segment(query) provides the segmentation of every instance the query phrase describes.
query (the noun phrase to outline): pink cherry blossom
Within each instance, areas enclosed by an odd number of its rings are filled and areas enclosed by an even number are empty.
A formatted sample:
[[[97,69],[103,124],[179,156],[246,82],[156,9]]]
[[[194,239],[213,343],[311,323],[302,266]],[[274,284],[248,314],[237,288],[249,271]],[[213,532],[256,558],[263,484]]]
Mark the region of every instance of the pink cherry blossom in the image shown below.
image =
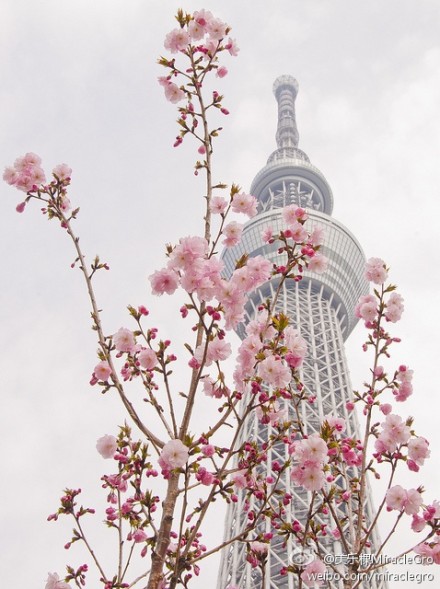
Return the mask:
[[[209,457],[213,456],[215,453],[215,448],[213,445],[209,444],[208,444],[201,447],[201,451],[204,456]]]
[[[194,270],[194,262],[198,262],[200,270],[203,270],[203,259],[207,255],[209,247],[206,239],[198,236],[188,236],[179,240],[179,244],[175,247],[170,257],[170,267],[174,269],[180,268]]]
[[[71,203],[69,199],[65,196],[62,196],[60,199],[59,206],[62,212],[63,211],[65,213],[69,211],[71,208]]]
[[[157,271],[149,277],[152,289],[152,293],[159,296],[165,293],[170,295],[173,294],[178,287],[179,283],[179,278],[177,274],[172,269],[164,268],[158,271]]]
[[[416,437],[409,440],[408,445],[408,455],[410,459],[420,466],[424,464],[425,459],[429,458],[430,454],[429,446],[429,442],[425,438],[421,437]]]
[[[111,435],[105,435],[97,440],[96,448],[103,458],[108,459],[113,457],[117,450],[117,441],[115,437]]]
[[[295,445],[295,459],[299,460],[302,463],[309,461],[324,463],[328,461],[328,448],[324,440],[317,434],[313,434],[296,444]]]
[[[262,238],[265,243],[269,243],[272,240],[273,236],[273,229],[270,227],[268,227],[264,229],[262,233]]]
[[[159,462],[161,466],[170,469],[180,468],[184,466],[188,460],[189,456],[189,448],[179,439],[173,439],[166,443],[161,452]]]
[[[409,370],[406,366],[401,366],[396,376],[396,379],[399,383],[394,393],[396,401],[403,402],[411,395],[413,391],[412,382],[413,374],[413,370]]]
[[[231,344],[223,339],[217,338],[213,339],[215,340],[210,341],[206,349],[205,366],[209,367],[213,362],[222,361],[227,359],[230,355],[232,351],[231,348]],[[194,356],[200,365],[201,365],[205,352],[206,344],[201,344],[195,351]]]
[[[296,243],[300,243],[304,242],[307,238],[308,234],[304,226],[295,219],[295,222],[289,226],[290,236]]]
[[[345,431],[346,427],[346,424],[344,419],[339,417],[333,416],[328,416],[326,419],[330,426],[334,428],[337,432],[341,433]]]
[[[234,246],[239,243],[243,229],[243,225],[233,221],[224,227],[223,232],[225,236],[223,243],[226,247],[230,247]]]
[[[110,366],[108,362],[106,361],[102,361],[96,365],[93,372],[95,376],[98,380],[105,381],[108,379],[112,371]]]
[[[363,319],[366,321],[374,321],[377,316],[377,304],[376,300],[374,296],[369,294],[370,295],[361,295],[357,304],[355,308],[355,316]]]
[[[117,333],[113,337],[113,342],[115,345],[117,351],[122,352],[129,352],[133,351],[135,344],[135,338],[132,331],[126,328],[120,328]]]
[[[66,179],[71,177],[72,175],[72,170],[67,164],[63,163],[58,165],[54,168],[52,173],[57,176],[60,180],[66,180]]]
[[[29,168],[22,171],[17,180],[15,186],[20,190],[27,192],[33,189],[33,187],[42,184],[46,180],[44,172],[41,168],[37,167]]]
[[[217,77],[221,78],[225,77],[228,73],[228,71],[226,67],[225,66],[221,66],[217,68],[216,75]]]
[[[291,205],[287,206],[282,210],[282,216],[285,223],[289,226],[297,222],[298,218],[296,214],[296,210],[300,207],[294,204]]]
[[[321,560],[317,559],[307,565],[304,570],[301,574],[301,578],[305,585],[310,588],[319,587],[326,583],[324,579],[326,568],[325,564]]]
[[[143,542],[148,539],[148,536],[143,529],[137,529],[133,534],[133,539],[135,543],[139,543]]]
[[[250,258],[249,258],[246,266],[248,271],[251,282],[251,287],[253,290],[265,282],[270,278],[272,271],[272,266],[271,262],[260,255]]]
[[[425,528],[426,524],[426,522],[424,518],[419,516],[415,513],[412,517],[411,529],[415,532],[419,533],[420,532]]]
[[[207,486],[211,485],[214,482],[215,478],[213,474],[208,471],[204,467],[200,467],[196,475],[196,479],[204,485]]]
[[[275,401],[267,411],[263,411],[263,409],[260,405],[256,409],[256,414],[259,421],[264,424],[269,424],[275,425],[282,421],[286,420],[286,409],[280,409],[279,401]]]
[[[211,200],[210,205],[210,209],[211,213],[216,214],[223,214],[225,211],[227,207],[227,200],[222,197],[218,196],[214,196]]]
[[[231,278],[231,282],[237,285],[241,292],[245,292],[253,289],[253,283],[252,276],[247,265],[242,267],[235,270]]]
[[[226,41],[225,47],[229,52],[231,56],[237,56],[239,51],[239,49],[236,43],[235,39],[228,38],[227,43]]]
[[[233,198],[231,207],[234,212],[246,214],[250,219],[257,214],[257,200],[254,196],[245,194],[244,192],[239,194],[235,194]]]
[[[415,515],[419,510],[421,506],[423,501],[422,496],[418,490],[414,489],[409,489],[407,492],[407,499],[404,508],[406,514],[411,515]]]
[[[199,41],[200,40],[204,37],[206,28],[201,26],[200,23],[195,20],[193,20],[189,23],[188,28],[188,33],[191,39],[195,41]]]
[[[404,509],[407,499],[407,492],[400,485],[396,485],[388,490],[386,494],[386,503],[388,508],[400,511]]]
[[[440,549],[439,536],[436,537],[433,543],[429,544],[426,542],[420,544],[414,548],[414,552],[422,556],[423,564],[440,564]]]
[[[327,268],[328,264],[328,260],[322,253],[318,253],[310,259],[307,266],[308,270],[317,273],[323,273]]]
[[[138,353],[137,358],[141,366],[147,370],[151,370],[157,365],[158,361],[156,353],[152,350],[148,348],[143,349]]]
[[[24,156],[20,157],[15,160],[13,167],[7,167],[3,175],[3,179],[9,184],[14,186],[21,191],[28,192],[32,190],[36,187],[45,182],[45,175],[43,170],[40,166],[41,162],[41,158],[33,153],[28,153]]]
[[[41,157],[36,154],[32,152],[28,152],[23,156],[16,159],[14,163],[14,167],[19,171],[22,171],[30,167],[36,167],[41,165]]]
[[[238,489],[242,489],[246,487],[247,483],[247,474],[245,470],[241,470],[234,473],[231,478],[234,483],[234,484]]]
[[[405,490],[400,485],[396,485],[388,490],[386,494],[386,503],[388,508],[393,510],[404,511],[409,515],[415,515],[419,510],[422,503],[422,497],[418,490],[413,489]]]
[[[360,317],[366,321],[367,322],[372,322],[376,319],[377,315],[377,307],[376,302],[369,302],[364,304],[360,307],[359,312]]]
[[[189,43],[190,39],[188,34],[185,30],[180,28],[178,29],[176,28],[167,34],[165,40],[164,45],[165,49],[169,50],[173,54],[186,49]]]
[[[399,321],[403,312],[404,308],[403,302],[403,298],[400,294],[393,292],[390,296],[386,304],[385,314],[385,318],[389,321],[393,323]]]
[[[291,374],[290,370],[281,360],[277,360],[273,355],[269,356],[258,365],[258,375],[268,384],[278,388],[283,388],[287,386],[291,379]]]
[[[10,185],[15,185],[19,177],[19,174],[17,170],[13,167],[6,167],[3,174],[3,180],[9,184]]]
[[[365,277],[366,279],[376,284],[382,284],[387,278],[388,274],[385,263],[382,259],[376,258],[371,258],[366,262]]]
[[[310,491],[318,491],[322,488],[325,483],[325,474],[322,468],[322,465],[314,462],[307,462],[301,467],[301,477],[297,482],[303,486]]]
[[[224,22],[217,18],[213,17],[208,21],[207,26],[208,32],[212,40],[219,41],[225,36],[226,32],[227,26]]]
[[[71,586],[60,579],[58,574],[56,573],[48,573],[48,578],[45,587],[45,589],[71,589]]]
[[[211,37],[207,37],[205,41],[203,46],[199,47],[203,52],[205,55],[205,61],[209,61],[216,52],[219,46],[219,42]]]
[[[202,10],[196,11],[194,12],[193,17],[194,21],[198,23],[199,26],[203,28],[204,32],[207,32],[209,24],[214,18],[213,14],[208,10],[204,9],[200,9]]]
[[[175,84],[170,82],[164,88],[165,96],[167,100],[174,104],[185,98],[185,92]]]
[[[311,233],[310,236],[310,243],[315,246],[318,246],[323,244],[324,240],[324,236],[325,232],[323,227],[315,227]]]
[[[290,326],[288,326],[284,331],[284,342],[289,351],[285,358],[286,362],[293,368],[297,368],[301,366],[307,353],[307,341],[300,335],[298,331]]]
[[[392,409],[392,405],[390,404],[384,403],[386,404],[381,404],[380,407],[379,406],[381,412],[385,415],[387,415],[391,413]]]
[[[265,543],[258,541],[251,541],[249,545],[250,549],[257,554],[258,554],[262,555],[267,554],[269,546],[267,543]]]
[[[434,500],[432,504],[427,506],[426,509],[429,512],[430,516],[428,521],[432,520],[433,519],[440,519],[440,503],[438,500]]]
[[[378,452],[393,452],[399,444],[403,444],[407,443],[411,436],[410,428],[403,422],[400,416],[393,414],[388,414],[386,417],[386,421],[381,424],[383,428],[378,437],[375,443],[375,447]]]

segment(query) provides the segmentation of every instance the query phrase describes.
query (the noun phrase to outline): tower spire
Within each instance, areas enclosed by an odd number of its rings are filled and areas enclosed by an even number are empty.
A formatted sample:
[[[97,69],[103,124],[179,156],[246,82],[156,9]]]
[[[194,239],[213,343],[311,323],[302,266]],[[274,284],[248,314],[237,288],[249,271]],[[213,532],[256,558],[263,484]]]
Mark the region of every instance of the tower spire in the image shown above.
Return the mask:
[[[281,75],[275,81],[273,87],[273,92],[276,98],[278,105],[278,119],[276,136],[277,148],[269,157],[268,163],[278,160],[291,159],[301,160],[306,162],[310,161],[306,153],[298,148],[299,133],[297,127],[295,109],[295,102],[299,86],[297,81],[292,75]]]
[[[296,122],[295,103],[299,85],[296,79],[290,75],[282,75],[277,78],[273,85],[273,90],[278,106],[278,117],[276,137],[277,147],[270,155],[265,166],[255,177],[251,187],[251,193],[259,199],[260,212],[275,208],[280,208],[293,204],[309,209],[313,209],[331,215],[333,204],[333,198],[331,188],[322,173],[313,165],[305,152],[298,148],[299,135]]]
[[[277,145],[278,149],[291,147],[298,148],[299,135],[296,122],[295,109],[295,102],[299,86],[297,81],[293,76],[287,75],[282,75],[275,80],[273,87],[274,94],[278,103],[278,122],[276,136]]]

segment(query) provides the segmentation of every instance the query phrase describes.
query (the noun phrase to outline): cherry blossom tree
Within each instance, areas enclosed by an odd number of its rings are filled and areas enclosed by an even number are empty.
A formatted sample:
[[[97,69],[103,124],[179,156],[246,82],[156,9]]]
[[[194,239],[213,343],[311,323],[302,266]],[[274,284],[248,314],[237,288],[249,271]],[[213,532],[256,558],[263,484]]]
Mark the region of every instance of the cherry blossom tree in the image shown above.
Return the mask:
[[[421,536],[417,547],[409,546],[427,563],[440,563],[440,502],[426,499],[423,487],[404,489],[396,480],[399,466],[418,472],[430,455],[428,440],[415,432],[412,417],[402,418],[391,403],[403,403],[412,393],[412,370],[405,365],[386,367],[398,338],[390,332],[403,313],[403,298],[388,281],[388,269],[383,259],[370,258],[364,274],[373,285],[373,292],[360,298],[355,315],[364,322],[367,336],[364,349],[372,355],[371,372],[363,390],[355,392],[348,410],[361,409],[366,421],[362,440],[345,435],[345,422],[340,416],[327,415],[318,433],[307,436],[299,416],[301,404],[313,402],[314,393],[301,382],[301,369],[308,345],[286,315],[277,311],[277,298],[285,281],[300,281],[305,269],[325,273],[326,259],[320,250],[324,239],[321,230],[307,231],[307,211],[292,204],[284,209],[282,231],[265,230],[263,240],[276,244],[285,261],[277,267],[261,256],[240,258],[230,279],[225,279],[219,248],[238,244],[243,227],[236,216],[251,218],[257,213],[257,200],[234,184],[228,186],[218,181],[214,163],[215,144],[228,111],[217,85],[229,73],[222,60],[237,56],[239,50],[228,25],[204,9],[191,14],[177,13],[177,25],[165,38],[164,48],[171,55],[158,59],[166,74],[159,79],[167,100],[178,107],[178,131],[174,146],[190,140],[196,153],[195,171],[202,183],[201,235],[182,237],[177,244],[166,246],[164,266],[148,278],[154,296],[171,296],[178,290],[186,295],[178,320],[188,336],[184,349],[177,349],[169,335],[160,333],[144,304],[128,307],[130,324],[110,330],[104,326],[94,287],[94,275],[110,267],[97,256],[89,263],[74,228],[79,209],[69,199],[72,171],[67,164],[56,165],[48,181],[39,156],[28,152],[4,171],[3,179],[26,195],[16,208],[20,214],[36,200],[46,218],[59,224],[71,241],[76,255],[72,264],[81,271],[91,306],[91,316],[98,343],[97,359],[89,383],[104,393],[114,393],[121,399],[126,421],[119,430],[98,439],[96,449],[112,465],[100,480],[106,494],[105,525],[115,537],[116,547],[113,571],[105,570],[97,549],[88,540],[86,521],[96,510],[79,504],[80,489],[66,489],[50,521],[65,515],[74,520],[74,531],[65,548],[82,543],[88,554],[88,563],[68,568],[64,578],[50,572],[45,589],[62,589],[86,586],[89,565],[96,566],[103,589],[141,588],[156,589],[187,587],[208,557],[233,542],[245,542],[249,566],[260,570],[261,588],[265,587],[266,557],[272,540],[280,536],[314,555],[310,563],[287,563],[282,574],[297,576],[299,587],[321,586],[327,570],[338,570],[323,560],[323,544],[328,533],[341,542],[346,552],[357,557],[346,565],[348,587],[355,588],[381,565],[374,562],[360,568],[360,560],[384,511],[396,512],[395,521],[379,548],[381,553],[402,520]],[[235,537],[206,546],[203,538],[206,515],[216,501],[235,502],[240,492],[248,499],[248,525]],[[238,349],[233,379],[228,378],[226,368],[232,357],[231,333],[243,320],[247,295],[275,275],[280,282],[274,297],[262,304],[257,317],[247,325],[246,336]],[[310,492],[310,508],[305,521],[290,523],[287,510],[294,499],[277,485],[283,473],[289,472],[293,485]],[[386,491],[372,522],[366,522],[367,476],[386,479]],[[272,424],[271,433],[263,445],[253,440],[239,443],[244,422],[253,411],[262,424]],[[267,472],[262,466],[268,448],[281,444],[287,446],[289,459]],[[199,423],[195,416],[199,396],[210,396],[214,408],[210,423]],[[172,377],[177,362],[187,367],[187,381],[176,384]],[[335,509],[342,502],[348,503],[349,519],[343,522]],[[131,576],[131,565],[136,558],[144,562],[142,573]],[[287,399],[292,406],[292,416],[280,411],[280,401]],[[320,518],[330,514],[335,527],[328,531]],[[263,531],[262,521],[270,523],[270,532]]]

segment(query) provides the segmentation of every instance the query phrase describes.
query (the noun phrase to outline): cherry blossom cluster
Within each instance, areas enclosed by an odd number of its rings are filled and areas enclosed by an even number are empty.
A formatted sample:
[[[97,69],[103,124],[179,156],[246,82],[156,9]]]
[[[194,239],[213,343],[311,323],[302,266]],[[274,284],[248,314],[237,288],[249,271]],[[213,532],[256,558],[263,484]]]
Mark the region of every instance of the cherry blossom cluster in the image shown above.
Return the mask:
[[[248,548],[246,559],[251,565],[254,569],[258,566],[264,566],[266,561],[267,555],[269,549],[269,545],[267,542],[263,542],[255,540],[248,544],[247,548]]]
[[[313,434],[307,438],[293,444],[291,449],[294,460],[298,463],[291,471],[291,478],[295,483],[304,487],[310,491],[318,491],[324,486],[325,480],[325,472],[324,468],[328,461],[328,454],[329,450],[323,439],[317,434]]]
[[[273,228],[267,227],[263,232],[262,237],[265,242],[271,244],[278,240],[282,242],[278,252],[287,254],[287,265],[279,267],[279,271],[288,277],[289,267],[296,252],[295,244],[300,244],[300,250],[301,258],[297,257],[298,269],[301,274],[302,270],[302,263],[310,271],[317,273],[321,273],[326,270],[328,262],[327,258],[319,251],[324,239],[324,229],[319,226],[314,227],[310,234],[305,227],[305,223],[308,219],[308,215],[305,209],[294,204],[284,207],[282,214],[282,218],[287,227],[278,234],[273,234]],[[300,276],[296,276],[295,279],[300,279]]]
[[[395,292],[395,286],[389,285],[381,294],[376,291],[374,295],[370,294],[361,296],[355,310],[356,317],[363,319],[367,327],[371,328],[375,327],[380,314],[384,314],[385,320],[394,323],[400,320],[404,309],[403,300],[402,296]],[[378,258],[371,258],[367,261],[365,275],[366,279],[377,285],[383,285],[388,276],[388,269],[384,261]],[[383,295],[389,295],[387,299]]]
[[[127,540],[142,545],[141,556],[146,556],[148,545],[152,545],[153,533],[148,534],[148,529],[152,520],[152,514],[157,510],[158,497],[142,490],[142,486],[150,478],[159,475],[148,459],[148,449],[145,444],[131,439],[131,430],[125,425],[117,438],[107,435],[97,441],[97,449],[104,458],[112,458],[118,464],[118,473],[102,476],[103,488],[108,489],[107,501],[110,505],[106,510],[106,520],[109,527],[120,527],[122,519],[129,523],[130,528],[127,534]],[[128,496],[124,495],[131,492]]]
[[[440,536],[438,532],[431,542],[424,542],[418,545],[414,548],[414,552],[422,556],[424,564],[440,564]]]
[[[256,317],[246,325],[246,336],[238,349],[237,363],[234,375],[234,380],[237,391],[242,392],[246,390],[246,384],[254,375],[254,367],[258,361],[256,374],[252,384],[252,390],[254,394],[262,391],[262,383],[277,389],[287,388],[292,379],[292,371],[297,370],[301,366],[307,351],[307,344],[296,329],[288,325],[288,319],[285,315],[271,318],[267,309],[262,309]]]
[[[186,105],[179,108],[180,116],[178,122],[181,129],[174,145],[179,146],[186,134],[190,133],[200,141],[199,153],[203,155],[210,150],[210,140],[217,135],[221,128],[214,129],[209,133],[209,137],[198,135],[198,125],[206,120],[205,112],[212,107],[219,110],[222,114],[226,115],[230,113],[222,104],[222,96],[215,89],[211,95],[211,100],[206,104],[202,98],[201,89],[209,72],[215,71],[217,78],[224,78],[228,72],[227,68],[219,63],[219,53],[226,51],[232,56],[236,56],[239,50],[234,39],[228,37],[230,27],[207,10],[200,10],[190,14],[179,11],[176,18],[180,26],[172,30],[166,36],[164,44],[165,49],[175,56],[184,55],[189,62],[189,66],[177,67],[176,58],[169,59],[161,56],[158,63],[170,70],[168,75],[159,77],[159,83],[164,88],[165,98],[174,104],[186,99]],[[195,168],[205,167],[204,163]]]
[[[46,177],[44,171],[41,166],[41,158],[34,153],[30,152],[16,159],[13,166],[6,167],[2,178],[10,185],[15,187],[19,190],[28,193],[27,198],[16,207],[17,212],[22,213],[27,203],[32,196],[39,199],[47,202],[49,206],[49,210],[43,209],[43,212],[49,212],[49,219],[54,216],[60,217],[56,210],[58,208],[62,213],[66,213],[71,209],[70,201],[67,197],[66,188],[70,183],[70,179],[72,172],[71,168],[65,164],[60,164],[55,167],[52,172],[54,179],[50,184],[46,185]]]
[[[247,293],[261,285],[271,277],[272,265],[261,256],[249,259],[246,264],[236,270],[229,281],[222,277],[223,262],[214,256],[209,255],[208,244],[204,238],[198,237],[187,237],[180,240],[179,245],[174,248],[167,267],[155,272],[150,278],[153,294],[160,295],[164,293],[173,294],[180,285],[189,295],[196,295],[201,302],[209,303],[217,301],[215,309],[217,314],[222,313],[225,318],[225,325],[226,329],[234,328],[244,317],[243,308]],[[215,354],[213,345],[211,353]],[[210,315],[215,319],[214,312]]]
[[[187,400],[181,421],[176,416],[175,401],[169,385],[170,364],[177,360],[169,339],[159,339],[157,327],[145,328],[146,306],[128,307],[136,329],[124,327],[105,337],[99,318],[99,309],[91,293],[92,315],[100,346],[90,382],[106,391],[114,388],[149,443],[133,440],[129,426],[122,427],[118,436],[106,435],[97,440],[96,450],[115,467],[100,479],[106,494],[105,525],[116,533],[119,555],[119,573],[108,579],[88,543],[82,525],[83,517],[95,510],[76,505],[80,489],[65,489],[58,511],[48,517],[50,521],[67,514],[76,521],[72,536],[65,548],[83,541],[100,572],[104,589],[122,589],[131,586],[124,580],[132,553],[151,557],[150,587],[166,589],[167,578],[186,587],[208,549],[201,541],[200,529],[207,507],[219,497],[229,502],[238,502],[240,492],[248,524],[238,540],[246,543],[247,562],[254,568],[264,568],[272,539],[292,540],[300,548],[312,549],[317,557],[311,563],[282,567],[281,574],[295,573],[306,587],[314,587],[327,568],[320,558],[320,544],[329,533],[341,540],[347,528],[346,518],[335,522],[335,504],[348,503],[353,513],[351,525],[359,527],[364,547],[370,546],[363,511],[367,469],[379,477],[376,467],[389,465],[393,474],[399,460],[416,473],[430,455],[429,442],[412,430],[412,419],[403,420],[383,398],[388,391],[396,402],[404,402],[412,393],[413,371],[403,364],[389,374],[378,360],[389,357],[390,345],[400,340],[390,335],[383,325],[400,321],[404,301],[392,285],[385,286],[389,270],[381,258],[368,259],[364,277],[375,285],[373,294],[361,296],[354,313],[364,321],[369,335],[364,349],[374,349],[373,378],[363,394],[355,393],[354,402],[362,402],[367,424],[363,442],[347,434],[345,420],[337,415],[326,415],[318,432],[307,435],[300,417],[303,402],[313,404],[316,392],[305,388],[300,374],[307,352],[307,343],[277,304],[277,296],[262,303],[255,318],[246,325],[245,336],[238,351],[232,385],[228,383],[222,363],[229,359],[233,350],[226,333],[245,320],[245,304],[250,293],[275,276],[279,289],[287,281],[301,281],[305,272],[324,272],[329,262],[322,253],[323,231],[318,225],[307,231],[308,211],[293,204],[282,209],[283,229],[276,233],[268,226],[261,237],[283,260],[274,265],[262,256],[250,258],[244,253],[227,280],[223,262],[216,253],[220,244],[230,249],[238,245],[245,225],[229,218],[229,214],[242,214],[251,219],[257,214],[257,198],[232,185],[228,199],[217,193],[227,187],[223,184],[211,185],[212,140],[221,129],[208,127],[207,111],[229,114],[218,90],[206,90],[209,72],[222,79],[228,70],[218,62],[221,52],[237,55],[237,44],[229,37],[230,27],[205,9],[189,14],[177,12],[178,26],[165,37],[165,48],[173,57],[158,60],[168,74],[158,79],[169,102],[180,103],[176,147],[188,133],[195,138],[202,161],[196,162],[196,172],[206,170],[205,236],[183,236],[177,245],[167,247],[168,264],[149,277],[153,295],[171,295],[181,288],[186,294],[186,302],[180,309],[181,316],[193,318],[194,345],[184,344],[189,355],[190,383],[181,395]],[[92,274],[106,266],[96,257],[88,272],[69,222],[74,217],[67,194],[72,170],[64,163],[53,169],[53,180],[47,184],[39,156],[29,152],[4,171],[5,182],[28,194],[16,210],[22,212],[31,197],[42,201],[48,218],[57,218],[73,240],[90,295]],[[421,487],[408,489],[390,483],[382,508],[412,516],[412,530],[430,532],[414,550],[428,561],[440,563],[440,503],[423,504]],[[137,415],[133,403],[127,399],[124,386],[132,381],[141,382],[147,401],[167,434],[160,440]],[[220,401],[219,420],[205,432],[192,434],[191,412],[200,392]],[[64,580],[50,572],[45,589],[70,589],[69,580],[83,587],[87,564],[75,569],[68,567]],[[289,506],[294,499],[295,487],[310,497],[310,511],[305,521],[291,521]],[[240,430],[252,411],[267,436],[264,442],[250,438],[239,446]],[[235,419],[236,425],[230,447],[216,446],[212,435]],[[168,491],[162,499],[152,490],[160,469]],[[284,450],[285,460],[272,460],[269,471],[266,466],[270,450]],[[279,488],[279,480],[286,473],[291,476],[291,493]],[[373,421],[372,412],[379,408],[385,421]],[[122,562],[122,545],[130,546],[127,560]],[[368,442],[374,439],[374,453],[370,460]],[[219,227],[212,236],[211,216]],[[179,522],[179,531],[172,530],[172,520]],[[159,382],[166,393],[159,397]],[[151,446],[158,456],[150,458]],[[346,410],[355,408],[350,400]]]
[[[409,470],[417,472],[430,455],[429,442],[421,436],[416,436],[411,429],[412,421],[410,418],[405,423],[399,415],[388,413],[385,421],[381,423],[381,428],[377,436],[375,443],[375,452],[374,457],[380,462],[393,459],[406,461]]]
[[[432,531],[430,535],[434,535],[433,541],[429,542],[423,542],[414,548],[414,552],[424,557],[426,564],[440,564],[440,502],[436,500],[431,504],[423,505],[422,492],[422,488],[406,490],[399,485],[395,485],[388,490],[386,494],[386,504],[389,511],[395,510],[412,516],[411,528],[414,532],[419,533],[426,529],[427,525]],[[423,514],[419,515],[421,509]]]
[[[154,372],[175,359],[173,356],[165,354],[170,342],[158,342],[156,352],[152,347],[153,340],[157,338],[157,328],[149,328],[145,334],[142,330],[136,332],[144,337],[146,346],[136,342],[136,334],[128,328],[122,327],[110,338],[117,353],[117,357],[125,356],[125,361],[120,371],[124,381],[131,380],[139,375],[142,379],[146,389],[151,391],[157,388],[154,378]],[[98,383],[106,390],[110,386],[109,380],[114,370],[107,359],[102,359],[94,368],[90,384],[94,385]],[[134,316],[140,328],[140,317],[149,313],[144,306],[140,306],[137,310],[130,306],[130,314]],[[106,356],[101,352],[100,357]]]
[[[117,466],[117,472],[102,476],[102,487],[108,491],[107,498],[108,506],[105,511],[105,520],[108,527],[117,529],[119,535],[123,533],[123,522],[127,522],[126,541],[141,547],[140,556],[144,558],[150,546],[155,547],[155,535],[150,526],[160,498],[154,495],[148,490],[142,490],[146,480],[159,475],[148,460],[149,455],[147,445],[139,441],[132,441],[130,428],[125,426],[120,428],[119,436],[106,435],[98,439],[96,449],[103,458],[113,460]],[[73,543],[81,541],[88,545],[80,520],[84,515],[96,513],[94,509],[81,507],[77,508],[77,498],[81,490],[67,489],[61,499],[61,505],[57,512],[49,516],[47,520],[57,520],[60,515],[71,515],[77,524],[73,531],[73,536],[65,546],[67,550]],[[83,565],[76,571],[69,566],[65,581],[76,580],[82,584],[81,579],[87,570],[87,565]],[[65,589],[70,586],[59,580],[58,574],[49,575],[48,586],[57,589]],[[108,589],[125,586],[120,579],[112,581],[103,577],[102,581]]]

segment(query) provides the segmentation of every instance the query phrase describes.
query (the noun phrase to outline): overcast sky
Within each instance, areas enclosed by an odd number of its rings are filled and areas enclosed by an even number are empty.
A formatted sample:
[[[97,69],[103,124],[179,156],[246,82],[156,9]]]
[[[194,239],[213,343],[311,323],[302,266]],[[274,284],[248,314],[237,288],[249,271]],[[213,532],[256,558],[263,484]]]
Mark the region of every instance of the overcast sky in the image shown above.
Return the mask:
[[[440,355],[439,274],[438,263],[440,160],[440,5],[437,0],[368,0],[274,0],[271,7],[261,0],[187,2],[140,0],[4,0],[0,7],[0,164],[4,167],[29,150],[40,154],[48,172],[61,161],[74,167],[71,200],[82,209],[76,226],[89,258],[98,252],[112,269],[96,281],[107,334],[129,324],[125,305],[146,303],[164,338],[170,335],[179,342],[184,336],[175,332],[175,316],[162,301],[152,299],[145,278],[164,263],[164,244],[200,231],[202,182],[191,173],[195,149],[189,144],[173,150],[175,107],[166,102],[155,78],[163,73],[156,62],[178,6],[190,11],[205,7],[230,24],[241,50],[238,59],[225,59],[230,75],[218,83],[231,114],[222,120],[225,129],[217,144],[214,179],[239,183],[246,189],[275,147],[276,107],[271,85],[279,74],[292,74],[300,82],[297,115],[301,147],[327,178],[335,195],[334,216],[348,227],[364,247],[367,257],[380,256],[392,267],[391,276],[405,299],[405,314],[395,333],[404,339],[395,352],[393,366],[408,364],[415,372],[413,397],[401,408],[402,415],[414,415],[416,432],[432,441],[432,457],[419,474],[403,473],[402,484],[410,488],[426,482],[428,500],[440,498],[438,466],[440,457],[438,385],[436,379]],[[125,417],[115,398],[103,397],[87,384],[96,359],[85,293],[79,272],[69,269],[74,254],[63,232],[30,205],[23,216],[14,212],[21,195],[4,184],[0,187],[2,272],[0,319],[3,342],[0,368],[2,452],[2,483],[0,487],[0,546],[3,586],[43,588],[48,571],[63,572],[64,563],[79,564],[85,559],[78,554],[66,553],[61,546],[68,540],[70,525],[46,523],[63,486],[81,486],[92,504],[99,495],[97,482],[105,466],[94,448],[97,437],[114,432]],[[367,362],[361,351],[362,329],[358,327],[348,342],[347,351],[355,388],[367,377]],[[216,564],[212,564],[193,588],[214,586]],[[435,582],[417,585],[432,588]]]

